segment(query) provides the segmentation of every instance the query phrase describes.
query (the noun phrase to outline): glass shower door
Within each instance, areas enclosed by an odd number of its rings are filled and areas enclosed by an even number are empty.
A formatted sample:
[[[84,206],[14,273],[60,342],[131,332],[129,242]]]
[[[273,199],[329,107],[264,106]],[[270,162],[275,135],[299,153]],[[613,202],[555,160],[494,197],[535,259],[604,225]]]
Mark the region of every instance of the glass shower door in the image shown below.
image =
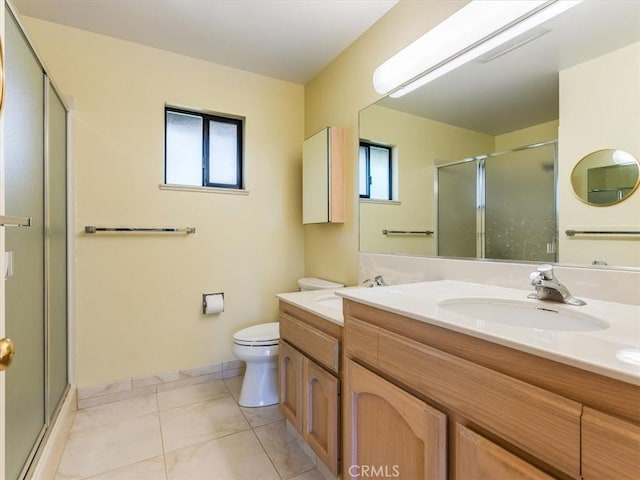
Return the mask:
[[[437,169],[437,255],[441,256],[462,257],[476,257],[477,243],[477,161],[469,161],[441,167]]]
[[[13,274],[5,280],[5,332],[16,344],[16,354],[11,367],[6,371],[5,424],[6,479],[11,480],[18,478],[24,466],[29,462],[34,446],[38,443],[45,429],[45,321],[44,196],[44,73],[11,13],[7,8],[5,21],[6,99],[4,117],[5,210],[12,215],[32,217],[32,227],[17,227],[5,228],[5,249],[11,253]]]
[[[67,293],[67,147],[66,139],[67,131],[67,111],[50,83],[47,88],[48,155],[47,210],[48,225],[47,252],[47,343],[48,347],[47,370],[48,383],[47,388],[47,418],[49,422],[60,405],[68,384],[68,371],[67,320],[68,316]]]
[[[484,245],[486,258],[548,262],[556,261],[556,208],[555,169],[556,147],[555,143],[512,151],[485,159],[485,182]]]

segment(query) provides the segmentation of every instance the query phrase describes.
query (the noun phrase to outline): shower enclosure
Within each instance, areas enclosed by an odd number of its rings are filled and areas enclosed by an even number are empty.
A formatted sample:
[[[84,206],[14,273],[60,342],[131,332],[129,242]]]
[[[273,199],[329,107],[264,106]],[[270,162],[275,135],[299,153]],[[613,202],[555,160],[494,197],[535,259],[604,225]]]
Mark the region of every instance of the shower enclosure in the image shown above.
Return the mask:
[[[67,227],[67,110],[23,31],[18,18],[9,4],[2,2],[4,7],[0,15],[5,65],[6,95],[0,123],[0,204],[4,218],[0,232],[0,254],[4,268],[0,296],[0,331],[15,343],[16,354],[9,368],[0,374],[0,448],[0,478],[10,480],[31,478],[33,462],[50,431],[68,389],[68,314],[67,291],[68,284]]]
[[[556,169],[557,145],[556,141],[531,145],[504,152],[476,156],[462,161],[437,167],[436,182],[437,226],[437,254],[442,256],[482,258],[552,262],[557,260]]]

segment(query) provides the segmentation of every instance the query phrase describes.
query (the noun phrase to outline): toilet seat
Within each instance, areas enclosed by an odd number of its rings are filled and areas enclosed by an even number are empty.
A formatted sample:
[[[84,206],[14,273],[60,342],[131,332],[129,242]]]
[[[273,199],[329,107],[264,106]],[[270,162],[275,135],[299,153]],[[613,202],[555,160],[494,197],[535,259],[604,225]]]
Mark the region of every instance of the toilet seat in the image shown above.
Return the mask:
[[[253,326],[243,329],[235,333],[233,336],[234,343],[238,345],[261,347],[278,345],[279,341],[279,322],[273,322],[271,323],[266,323]]]

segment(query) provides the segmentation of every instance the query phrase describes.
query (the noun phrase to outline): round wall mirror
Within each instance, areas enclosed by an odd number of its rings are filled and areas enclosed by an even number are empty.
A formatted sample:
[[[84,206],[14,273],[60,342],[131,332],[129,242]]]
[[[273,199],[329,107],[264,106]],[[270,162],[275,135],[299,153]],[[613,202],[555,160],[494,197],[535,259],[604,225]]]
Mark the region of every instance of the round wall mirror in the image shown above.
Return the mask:
[[[590,153],[579,161],[572,171],[571,178],[572,187],[577,196],[584,202],[590,205],[604,206],[617,204],[627,198],[638,188],[640,177],[639,173],[640,169],[638,159],[629,153],[624,151],[611,149],[605,149]]]

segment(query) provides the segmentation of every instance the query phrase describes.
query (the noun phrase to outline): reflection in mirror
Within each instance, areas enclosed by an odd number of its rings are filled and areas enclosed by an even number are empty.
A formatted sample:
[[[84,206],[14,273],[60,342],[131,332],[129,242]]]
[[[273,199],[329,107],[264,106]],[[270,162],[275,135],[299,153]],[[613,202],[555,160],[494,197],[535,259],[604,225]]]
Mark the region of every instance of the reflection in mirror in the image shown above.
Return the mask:
[[[393,162],[393,201],[360,200],[360,250],[364,252],[568,262],[572,264],[606,263],[610,266],[640,267],[640,242],[637,235],[611,239],[566,237],[565,229],[591,227],[596,229],[637,230],[640,226],[640,195],[635,195],[607,215],[598,215],[573,196],[570,177],[577,159],[612,144],[637,156],[640,152],[640,9],[640,1],[593,0],[579,5],[540,26],[545,32],[507,51],[496,51],[456,69],[400,98],[387,97],[360,112],[360,140],[391,147]],[[537,157],[530,165],[520,158],[523,147],[547,143],[557,154]],[[382,230],[434,231],[434,235],[382,235]],[[478,175],[478,165],[484,161],[485,170]],[[448,220],[468,226],[447,225]],[[533,149],[526,155],[544,151]],[[502,156],[496,152],[513,152]]]
[[[571,177],[572,187],[577,196],[584,202],[591,205],[605,206],[617,204],[630,196],[637,188],[640,182],[638,161],[633,155],[620,150],[606,149],[591,153],[580,160],[573,170]]]
[[[556,262],[556,208],[555,181],[556,147],[555,141],[523,147],[505,152],[483,155],[457,163],[436,167],[437,215],[437,251],[439,255],[454,257],[468,257],[545,262]]]

